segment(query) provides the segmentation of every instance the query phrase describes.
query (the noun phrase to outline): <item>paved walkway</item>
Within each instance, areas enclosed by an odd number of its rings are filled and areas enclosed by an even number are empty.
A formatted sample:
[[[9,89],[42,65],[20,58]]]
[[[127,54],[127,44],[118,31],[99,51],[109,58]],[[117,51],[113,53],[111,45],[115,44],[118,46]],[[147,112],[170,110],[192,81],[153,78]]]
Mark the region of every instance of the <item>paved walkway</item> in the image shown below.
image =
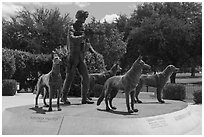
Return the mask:
[[[136,108],[140,111],[137,113],[129,114],[126,112],[125,99],[121,98],[117,98],[112,101],[118,110],[109,112],[104,111],[105,107],[104,101],[98,108],[96,104],[90,105],[80,105],[81,99],[79,98],[71,98],[72,105],[66,106],[62,106],[62,111],[56,111],[56,106],[53,107],[54,112],[46,112],[47,108],[34,109],[34,99],[35,95],[26,93],[22,93],[14,96],[2,96],[2,108],[3,114],[2,118],[3,122],[3,134],[25,134],[29,135],[36,134],[67,134],[65,135],[72,134],[72,135],[77,134],[81,135],[88,134],[93,134],[97,135],[106,134],[113,134],[111,135],[120,134],[148,134],[152,135],[157,134],[179,134],[202,135],[202,105],[188,105],[185,103],[178,101],[172,101],[166,100],[166,104],[161,104],[157,103],[156,99],[152,99],[144,93],[141,95],[143,99],[144,104],[135,104]],[[98,99],[94,99],[95,102]],[[43,102],[40,99],[39,102]]]

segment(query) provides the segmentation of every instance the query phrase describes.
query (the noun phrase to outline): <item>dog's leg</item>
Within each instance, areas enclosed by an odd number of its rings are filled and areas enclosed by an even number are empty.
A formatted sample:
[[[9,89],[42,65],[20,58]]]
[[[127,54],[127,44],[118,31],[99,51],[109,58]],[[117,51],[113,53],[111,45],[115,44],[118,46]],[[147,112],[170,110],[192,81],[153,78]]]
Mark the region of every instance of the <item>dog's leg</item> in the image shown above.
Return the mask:
[[[108,87],[105,92],[105,101],[106,107],[106,111],[110,111],[111,110],[108,103],[109,99],[109,95],[110,89]]]
[[[52,101],[53,91],[53,87],[48,86],[50,87],[48,87],[49,95],[49,107],[48,111],[52,111]]]
[[[111,109],[115,109],[113,110],[118,109],[116,107],[112,105],[112,101],[113,99],[114,98],[110,97],[109,102]]]
[[[142,103],[141,99],[140,101],[138,97],[138,96],[140,92],[140,91],[143,86],[142,80],[140,80],[138,84],[134,90],[135,90],[135,95],[136,99],[135,102],[140,103]]]
[[[118,90],[116,89],[112,89],[111,93],[110,94],[109,102],[111,109],[115,109],[113,110],[118,109],[116,107],[112,105],[112,101],[114,97],[115,98],[118,92]]]
[[[37,91],[35,101],[35,107],[38,108],[38,98],[41,92],[42,92],[42,88],[43,88],[41,85],[40,81],[42,80],[40,78],[39,81],[37,84]]]
[[[157,98],[160,103],[164,103],[166,102],[162,100],[161,97],[162,88],[158,87],[157,90]]]
[[[130,93],[131,97],[131,107],[134,112],[138,112],[138,109],[134,109],[135,99],[135,89]]]
[[[127,109],[129,113],[133,113],[133,110],[130,109],[129,98],[129,91],[125,90],[124,92],[125,92],[126,99],[126,103]]]
[[[44,98],[43,96],[44,107],[49,107],[49,106],[46,102],[46,98],[48,94],[48,88],[46,87],[43,88],[44,92]]]
[[[60,105],[59,100],[60,102],[61,89],[62,88],[59,88],[57,94],[57,107],[58,111],[61,111]]]
[[[41,87],[37,86],[37,91],[35,101],[35,107],[38,108],[38,98],[40,94],[40,88]]]
[[[108,103],[108,97],[105,97],[106,110],[106,111],[110,111],[111,110]]]

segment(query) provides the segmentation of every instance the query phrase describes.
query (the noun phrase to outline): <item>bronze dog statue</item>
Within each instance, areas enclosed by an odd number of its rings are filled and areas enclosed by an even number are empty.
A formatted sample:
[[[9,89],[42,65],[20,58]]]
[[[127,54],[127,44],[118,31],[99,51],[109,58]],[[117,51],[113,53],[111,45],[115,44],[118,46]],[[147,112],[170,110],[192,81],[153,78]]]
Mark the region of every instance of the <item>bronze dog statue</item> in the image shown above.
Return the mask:
[[[125,94],[126,98],[126,103],[127,109],[129,113],[138,112],[138,110],[136,109],[134,109],[134,104],[135,90],[134,90],[138,82],[142,72],[143,67],[144,68],[150,68],[150,66],[143,62],[140,55],[137,60],[134,62],[132,66],[124,75],[114,76],[110,78],[106,81],[104,85],[103,90],[97,102],[97,105],[101,105],[100,104],[103,100],[104,96],[105,98],[106,110],[108,111],[112,109],[116,109],[117,108],[112,106],[112,102],[113,98],[117,95],[118,91],[119,90],[123,90]],[[129,99],[129,95],[131,95],[131,110],[130,108]],[[110,108],[109,106],[110,103]]]
[[[105,81],[109,78],[116,75],[116,73],[121,71],[122,68],[118,65],[120,64],[114,64],[109,71],[107,71],[100,73],[95,73],[89,74],[89,83],[90,81],[89,86],[89,91],[87,95],[87,96],[91,101],[92,99],[91,100],[90,95],[93,91],[93,89],[95,86],[95,84],[104,85]]]
[[[151,75],[141,75],[138,85],[137,84],[135,91],[136,89],[136,102],[141,103],[143,102],[140,100],[139,100],[138,96],[142,87],[143,87],[143,85],[154,87],[158,88],[157,89],[157,98],[159,102],[164,103],[166,103],[162,100],[161,95],[162,90],[169,78],[172,74],[173,73],[178,71],[179,69],[172,65],[168,65],[163,71],[157,74]]]
[[[45,91],[43,100],[44,102],[45,107],[49,107],[48,111],[52,111],[52,100],[53,96],[56,92],[57,90],[57,107],[58,111],[62,111],[61,110],[59,103],[60,96],[62,87],[62,80],[60,72],[60,68],[61,60],[58,55],[54,51],[53,53],[53,58],[52,63],[53,61],[52,69],[49,73],[41,75],[38,80],[37,85],[37,91],[35,101],[35,106],[37,109],[38,105],[38,98],[41,92]],[[46,94],[48,94],[49,92],[49,105],[47,105],[46,100]]]

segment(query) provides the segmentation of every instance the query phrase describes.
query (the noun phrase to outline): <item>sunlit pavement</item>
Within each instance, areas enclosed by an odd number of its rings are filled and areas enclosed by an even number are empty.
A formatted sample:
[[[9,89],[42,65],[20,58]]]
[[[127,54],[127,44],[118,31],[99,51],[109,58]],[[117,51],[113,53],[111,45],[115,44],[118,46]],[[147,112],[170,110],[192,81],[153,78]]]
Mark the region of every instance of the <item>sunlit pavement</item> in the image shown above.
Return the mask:
[[[188,104],[186,109],[186,103],[182,102],[174,101],[170,101],[166,100],[166,104],[161,104],[157,103],[156,99],[146,98],[149,93],[142,93],[141,98],[143,100],[143,104],[136,104],[135,106],[139,111],[138,113],[134,113],[130,115],[126,112],[125,98],[117,98],[113,100],[113,104],[117,107],[117,110],[109,112],[105,112],[105,105],[104,101],[98,108],[96,105],[97,98],[94,98],[95,104],[89,105],[90,104],[81,105],[81,98],[69,98],[73,105],[65,106],[62,105],[62,111],[56,111],[56,105],[53,106],[53,112],[46,112],[47,108],[42,108],[37,111],[34,107],[34,103],[35,95],[31,93],[19,93],[14,96],[2,96],[2,105],[3,113],[2,117],[3,123],[3,134],[49,134],[109,134],[153,134],[177,134],[202,135],[202,105],[198,105]],[[170,122],[172,117],[177,119],[175,120],[181,119],[185,125],[185,121],[188,120],[188,121],[192,120],[193,127],[187,127],[182,131],[172,130],[176,132],[165,131],[166,127],[167,128],[171,129],[173,123]],[[42,106],[42,99],[38,99],[41,106]],[[53,104],[56,104],[56,99],[55,99]],[[182,119],[181,116],[187,118]],[[19,123],[15,121],[22,121]],[[181,122],[176,125],[182,124]],[[163,129],[162,132],[159,130]],[[189,115],[191,117],[186,117]]]

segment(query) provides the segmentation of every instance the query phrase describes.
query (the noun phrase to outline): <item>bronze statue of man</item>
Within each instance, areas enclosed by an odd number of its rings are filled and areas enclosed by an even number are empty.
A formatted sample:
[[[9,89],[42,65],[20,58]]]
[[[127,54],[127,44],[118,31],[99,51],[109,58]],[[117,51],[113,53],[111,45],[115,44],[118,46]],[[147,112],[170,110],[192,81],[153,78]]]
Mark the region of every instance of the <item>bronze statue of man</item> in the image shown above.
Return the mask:
[[[70,104],[70,103],[67,98],[67,94],[69,93],[72,82],[76,73],[76,71],[77,69],[82,79],[81,82],[81,90],[82,100],[82,104],[91,104],[95,103],[91,101],[87,98],[87,92],[89,88],[89,80],[87,67],[84,61],[85,52],[89,50],[91,53],[98,54],[92,47],[84,32],[85,30],[84,24],[86,19],[87,18],[89,13],[86,11],[80,10],[78,10],[75,16],[76,18],[75,24],[74,22],[70,27],[68,36],[68,40],[67,45],[70,51],[70,52],[68,60],[68,65],[66,69],[66,77],[64,82],[63,89],[62,102],[65,104]]]

